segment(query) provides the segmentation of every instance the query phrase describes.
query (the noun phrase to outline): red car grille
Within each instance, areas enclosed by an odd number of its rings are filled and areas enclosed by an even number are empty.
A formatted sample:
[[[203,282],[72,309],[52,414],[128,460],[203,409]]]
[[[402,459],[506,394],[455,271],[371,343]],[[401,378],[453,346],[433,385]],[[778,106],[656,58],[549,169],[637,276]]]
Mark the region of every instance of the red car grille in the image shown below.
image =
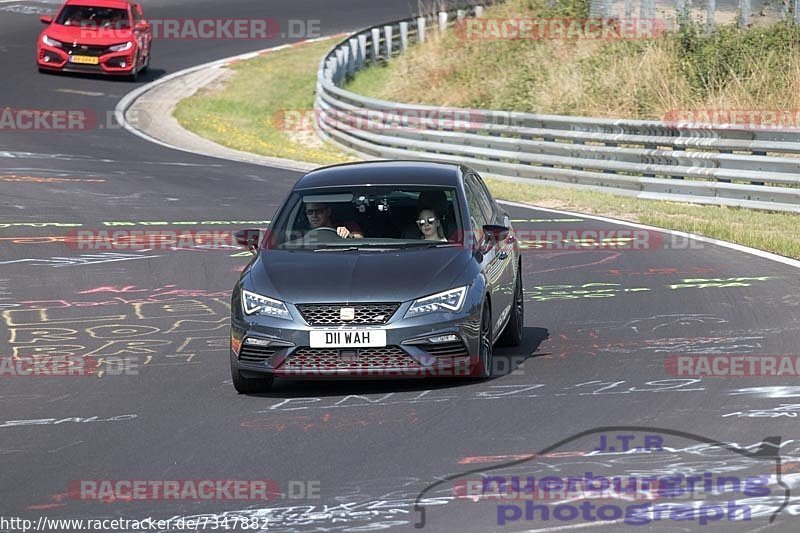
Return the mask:
[[[108,52],[108,47],[104,46],[79,45],[73,45],[68,43],[64,43],[64,51],[70,55],[76,55],[93,56],[98,57]]]
[[[395,346],[380,348],[363,348],[355,350],[344,350],[324,348],[301,348],[295,351],[283,364],[282,369],[289,371],[342,370],[377,369],[387,368],[402,369],[419,368],[419,364],[399,347]]]

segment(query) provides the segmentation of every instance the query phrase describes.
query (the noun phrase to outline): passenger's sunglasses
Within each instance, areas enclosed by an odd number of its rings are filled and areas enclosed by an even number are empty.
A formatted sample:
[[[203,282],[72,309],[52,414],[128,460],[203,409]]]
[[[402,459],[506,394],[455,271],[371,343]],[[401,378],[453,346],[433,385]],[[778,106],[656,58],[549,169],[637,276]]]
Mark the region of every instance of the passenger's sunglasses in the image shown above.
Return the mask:
[[[427,224],[431,224],[432,225],[438,219],[435,217],[429,217],[427,218],[423,218],[416,221],[416,223],[420,226]]]

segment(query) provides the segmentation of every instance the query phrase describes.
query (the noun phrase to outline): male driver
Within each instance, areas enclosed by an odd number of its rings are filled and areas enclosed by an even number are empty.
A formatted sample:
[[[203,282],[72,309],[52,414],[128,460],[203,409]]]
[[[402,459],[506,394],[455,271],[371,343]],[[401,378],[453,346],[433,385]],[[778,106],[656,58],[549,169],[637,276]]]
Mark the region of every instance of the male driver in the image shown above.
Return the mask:
[[[311,229],[326,228],[335,228],[338,236],[342,238],[363,238],[363,234],[357,224],[354,222],[345,223],[345,225],[336,226],[332,220],[332,211],[329,205],[321,203],[308,203],[305,208],[305,212]]]

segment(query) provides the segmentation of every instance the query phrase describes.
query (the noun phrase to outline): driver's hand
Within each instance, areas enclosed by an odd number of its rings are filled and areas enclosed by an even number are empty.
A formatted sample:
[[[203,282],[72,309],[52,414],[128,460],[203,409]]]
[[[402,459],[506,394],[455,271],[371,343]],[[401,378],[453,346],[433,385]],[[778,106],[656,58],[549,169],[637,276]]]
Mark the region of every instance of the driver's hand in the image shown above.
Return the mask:
[[[349,237],[351,233],[350,232],[346,227],[341,226],[337,227],[336,232],[338,236],[344,239]]]

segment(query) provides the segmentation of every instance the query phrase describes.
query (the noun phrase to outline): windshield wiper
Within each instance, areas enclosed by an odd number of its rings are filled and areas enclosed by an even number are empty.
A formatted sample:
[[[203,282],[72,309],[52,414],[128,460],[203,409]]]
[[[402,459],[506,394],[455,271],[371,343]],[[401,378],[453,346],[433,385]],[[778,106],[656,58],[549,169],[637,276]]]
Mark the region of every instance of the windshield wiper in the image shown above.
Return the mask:
[[[423,248],[437,248],[452,247],[463,246],[459,243],[441,242],[430,242],[420,241],[422,242],[405,243],[401,245],[404,248],[418,247]]]
[[[347,247],[331,246],[315,248],[314,247],[313,252],[319,252],[342,251],[356,251],[360,248],[349,246]]]

